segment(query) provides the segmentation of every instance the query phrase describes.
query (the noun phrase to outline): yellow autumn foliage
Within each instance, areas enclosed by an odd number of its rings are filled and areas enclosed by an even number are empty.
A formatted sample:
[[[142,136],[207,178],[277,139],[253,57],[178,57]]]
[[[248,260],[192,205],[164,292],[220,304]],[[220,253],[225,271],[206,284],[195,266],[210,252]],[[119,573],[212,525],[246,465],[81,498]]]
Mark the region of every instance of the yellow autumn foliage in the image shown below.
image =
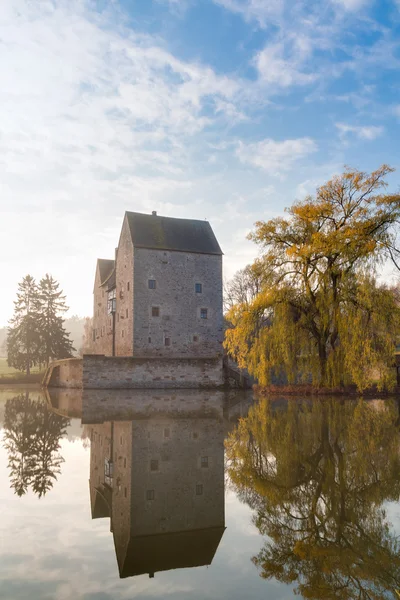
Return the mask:
[[[262,286],[253,300],[233,306],[226,316],[232,327],[226,333],[225,348],[241,367],[245,367],[264,385],[275,381],[308,382],[322,386],[336,386],[355,383],[361,391],[372,384],[372,373],[379,373],[379,386],[391,389],[395,382],[393,363],[394,349],[400,334],[400,311],[395,293],[377,280],[378,268],[388,259],[395,261],[399,253],[395,245],[396,231],[400,216],[400,195],[381,193],[386,186],[385,177],[393,170],[384,164],[380,169],[369,174],[349,169],[317,189],[316,195],[295,203],[287,211],[289,217],[257,222],[255,230],[250,236],[264,250],[257,262],[257,270],[262,272]]]

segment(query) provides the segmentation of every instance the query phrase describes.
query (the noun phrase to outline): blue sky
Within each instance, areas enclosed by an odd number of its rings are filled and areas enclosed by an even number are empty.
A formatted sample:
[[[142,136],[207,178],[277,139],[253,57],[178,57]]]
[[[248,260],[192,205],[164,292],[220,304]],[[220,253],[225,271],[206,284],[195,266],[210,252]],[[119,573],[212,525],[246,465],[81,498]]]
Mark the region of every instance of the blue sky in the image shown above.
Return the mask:
[[[399,168],[400,82],[400,2],[376,0],[99,0],[2,0],[0,7],[0,129],[1,191],[0,248],[2,259],[2,293],[0,297],[0,325],[11,317],[17,282],[28,272],[38,278],[48,271],[61,282],[73,313],[91,314],[95,258],[112,258],[125,210],[210,220],[225,254],[226,278],[255,258],[258,248],[245,239],[255,221],[280,215],[295,199],[301,198],[348,165],[369,171],[385,162]],[[389,178],[390,189],[399,189],[399,170]]]

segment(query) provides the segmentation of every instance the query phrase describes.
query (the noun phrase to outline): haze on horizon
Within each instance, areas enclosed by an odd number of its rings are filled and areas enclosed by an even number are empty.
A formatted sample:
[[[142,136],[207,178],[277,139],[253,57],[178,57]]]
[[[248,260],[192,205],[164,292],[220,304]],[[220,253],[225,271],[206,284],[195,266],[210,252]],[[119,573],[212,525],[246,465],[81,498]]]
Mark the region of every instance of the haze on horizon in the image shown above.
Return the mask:
[[[0,327],[11,317],[18,283],[27,272],[38,279],[49,272],[58,280],[65,293],[71,314],[90,315],[96,258],[113,258],[125,210],[210,220],[224,254],[225,275],[229,277],[255,257],[258,249],[245,238],[256,220],[276,217],[297,198],[301,198],[347,165],[367,171],[386,163],[398,169],[389,179],[390,189],[399,189],[400,77],[400,2],[393,0],[328,0],[324,4],[305,0],[221,0],[2,0],[0,7],[0,57],[2,84],[0,91],[1,206],[0,251],[2,258],[2,292],[0,298]]]

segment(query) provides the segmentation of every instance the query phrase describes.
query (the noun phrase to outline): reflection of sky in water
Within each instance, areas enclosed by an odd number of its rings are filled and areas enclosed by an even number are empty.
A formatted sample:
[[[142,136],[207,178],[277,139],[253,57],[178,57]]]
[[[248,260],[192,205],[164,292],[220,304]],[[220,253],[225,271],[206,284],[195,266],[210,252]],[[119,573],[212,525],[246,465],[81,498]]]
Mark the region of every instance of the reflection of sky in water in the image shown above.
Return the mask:
[[[226,529],[211,566],[157,573],[152,580],[146,575],[120,580],[119,576],[109,518],[91,520],[89,485],[90,452],[79,438],[81,429],[79,420],[73,419],[68,430],[69,439],[62,439],[61,453],[65,461],[61,466],[62,472],[54,486],[44,498],[38,499],[31,491],[19,499],[9,487],[6,451],[0,447],[0,503],[3,508],[0,526],[0,596],[2,600],[43,599],[67,600],[71,599],[102,600],[137,598],[218,598],[243,599],[270,598],[274,600],[293,598],[293,591],[284,585],[261,580],[251,559],[261,548],[262,541],[256,529],[251,523],[251,510],[239,501],[232,492],[226,492]],[[3,414],[4,402],[0,409]]]

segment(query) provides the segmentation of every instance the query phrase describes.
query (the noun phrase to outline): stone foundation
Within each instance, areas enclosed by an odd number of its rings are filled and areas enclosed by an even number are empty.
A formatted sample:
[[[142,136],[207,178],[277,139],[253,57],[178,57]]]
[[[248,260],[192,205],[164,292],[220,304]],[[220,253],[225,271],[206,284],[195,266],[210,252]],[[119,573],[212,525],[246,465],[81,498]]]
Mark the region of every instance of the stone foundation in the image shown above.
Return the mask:
[[[110,357],[102,355],[84,355],[82,359],[69,359],[52,363],[46,373],[43,384],[49,387],[58,387],[92,389],[144,389],[215,388],[223,385],[224,381],[222,358],[168,358]]]

